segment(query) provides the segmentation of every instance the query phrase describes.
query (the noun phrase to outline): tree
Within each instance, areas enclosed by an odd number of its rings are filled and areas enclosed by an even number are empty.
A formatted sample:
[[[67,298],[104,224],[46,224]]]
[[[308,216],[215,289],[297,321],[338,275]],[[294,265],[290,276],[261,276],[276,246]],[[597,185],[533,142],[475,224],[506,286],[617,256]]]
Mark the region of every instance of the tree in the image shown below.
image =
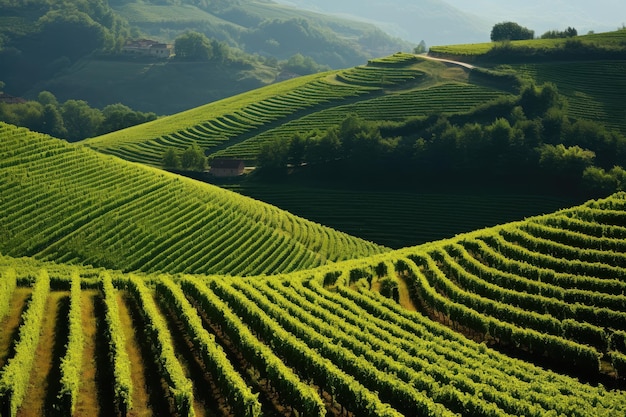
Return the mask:
[[[61,112],[58,107],[51,104],[45,104],[44,109],[42,115],[42,132],[58,138],[65,138],[68,132],[64,125],[63,116],[62,118]]]
[[[204,34],[192,31],[184,34],[176,38],[174,47],[177,59],[182,60],[188,60],[207,61],[213,58],[213,50],[211,42]]]
[[[578,35],[578,33],[576,29],[572,27],[568,27],[567,29],[563,31],[559,31],[555,30],[545,32],[541,37],[541,39],[546,39],[567,38],[574,37]]]
[[[421,54],[427,52],[428,49],[424,40],[420,40],[422,41],[415,47],[413,52],[416,54]]]
[[[593,166],[595,156],[594,152],[577,146],[567,147],[562,144],[555,145],[544,144],[538,148],[539,156],[539,165],[548,171],[560,175],[571,178],[581,178],[586,168]]]
[[[181,156],[181,165],[183,169],[193,171],[204,171],[206,164],[206,158],[201,148],[197,144],[193,144],[183,152]]]
[[[306,56],[306,57],[299,53],[297,53],[289,58],[282,66],[283,69],[300,75],[305,75],[312,74],[318,72],[323,69],[327,69],[329,67],[321,66],[314,61],[313,58]]]
[[[68,132],[67,137],[68,141],[76,141],[95,136],[103,119],[102,113],[97,109],[91,108],[86,101],[80,100],[68,100],[63,105],[61,110],[65,126]]]
[[[53,106],[58,108],[59,104],[57,99],[54,95],[54,94],[48,91],[43,91],[38,94],[37,101],[43,105],[44,106],[49,105],[47,104],[53,105]]]
[[[94,20],[86,13],[73,9],[65,9],[63,10],[51,10],[39,19],[38,24],[41,29],[38,35],[40,55],[50,60],[64,56],[73,61],[97,49],[104,47],[105,33],[105,28]]]
[[[503,22],[495,25],[492,29],[491,36],[491,40],[495,42],[500,41],[513,40],[517,40],[534,39],[534,31],[527,28],[523,27],[518,24],[514,22]]]
[[[276,140],[276,141],[265,143],[261,146],[257,161],[258,165],[266,172],[276,173],[280,172],[286,168],[290,151],[288,140]]]
[[[151,112],[147,113],[132,110],[132,109],[120,103],[109,105],[102,110],[102,112],[104,118],[98,133],[103,134],[150,121],[156,119],[156,114]]]
[[[171,169],[179,169],[181,165],[180,158],[177,151],[173,148],[168,148],[165,152],[162,159],[163,167]]]

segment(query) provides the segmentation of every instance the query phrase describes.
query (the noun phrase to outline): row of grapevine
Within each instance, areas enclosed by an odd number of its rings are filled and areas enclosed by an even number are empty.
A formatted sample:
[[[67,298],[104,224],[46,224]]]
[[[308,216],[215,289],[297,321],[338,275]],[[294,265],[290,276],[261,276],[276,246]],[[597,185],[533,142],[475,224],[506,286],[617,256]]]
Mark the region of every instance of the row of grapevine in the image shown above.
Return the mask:
[[[400,70],[396,67],[376,66],[369,65],[367,66],[361,66],[339,72],[335,76],[338,80],[347,84],[379,86],[388,86],[405,83],[408,81],[414,80],[426,75],[421,71],[409,68]]]
[[[4,417],[14,417],[23,401],[29,384],[29,380],[40,335],[43,319],[46,312],[45,308],[50,288],[50,280],[46,270],[41,270],[35,282],[30,303],[23,317],[23,322],[19,329],[18,342],[15,347],[14,354],[0,371],[0,414]]]
[[[547,415],[596,416],[622,415],[626,408],[622,392],[584,384],[564,375],[559,375],[491,350],[420,314],[406,309],[366,288],[383,278],[407,280],[429,309],[441,311],[453,320],[469,327],[480,320],[485,324],[482,331],[504,342],[528,346],[537,353],[564,358],[579,369],[598,365],[584,362],[585,354],[594,351],[584,345],[569,344],[567,340],[510,324],[476,311],[438,293],[443,287],[431,286],[426,276],[428,268],[439,268],[438,274],[447,274],[449,281],[469,290],[473,284],[458,282],[451,268],[459,257],[449,241],[345,264],[330,265],[320,270],[285,276],[249,279],[219,277],[154,275],[149,278],[156,288],[151,291],[141,277],[116,273],[117,291],[112,287],[111,272],[49,265],[56,273],[59,288],[69,285],[71,297],[95,278],[104,302],[104,327],[111,363],[116,406],[121,415],[127,415],[132,404],[122,405],[133,396],[129,365],[121,373],[114,370],[116,362],[125,363],[123,332],[117,311],[118,292],[127,292],[137,305],[156,358],[146,357],[144,361],[159,359],[159,374],[168,384],[177,404],[191,404],[193,384],[185,378],[157,303],[183,324],[194,353],[204,362],[203,370],[214,375],[219,390],[229,404],[229,415],[259,415],[258,394],[253,394],[213,337],[203,328],[217,328],[228,338],[228,342],[268,384],[281,403],[303,415],[323,416],[327,407],[339,407],[356,415],[410,415],[543,416]],[[13,270],[21,286],[31,282],[30,276],[37,263],[0,257],[0,269]],[[611,341],[611,351],[606,357],[620,376],[624,371],[625,332],[619,330]],[[175,412],[184,416],[192,408],[183,406]],[[70,312],[76,308],[70,300]],[[173,383],[176,373],[181,379]],[[471,249],[466,256],[477,254]],[[324,279],[332,275],[339,279]]]
[[[509,395],[509,406],[514,407],[520,399],[519,408],[515,415],[550,415],[554,413],[568,415],[612,415],[619,412],[620,407],[610,396],[604,397],[605,390],[582,384],[568,377],[551,373],[522,361],[508,357],[470,340],[456,332],[415,312],[408,311],[394,302],[369,291],[357,292],[346,287],[337,287],[338,294],[327,291],[315,280],[304,283],[314,291],[304,290],[297,286],[298,291],[319,302],[319,294],[328,301],[322,305],[337,304],[336,310],[344,317],[352,317],[352,321],[367,327],[368,331],[379,333],[385,331],[392,335],[399,346],[416,356],[424,358],[459,378],[459,382],[449,384],[457,389],[467,388],[467,380],[463,381],[464,376],[475,382],[483,381],[503,394],[502,399]],[[488,389],[482,392],[482,398],[495,399]],[[524,399],[532,405],[524,409]],[[598,394],[605,399],[596,402]]]
[[[277,94],[254,100],[247,99],[249,94],[250,98],[254,93],[242,94],[241,107],[226,112],[218,110],[216,116],[195,123],[182,125],[175,131],[146,137],[130,142],[104,141],[96,138],[86,143],[105,153],[116,155],[128,160],[161,167],[163,154],[167,148],[183,149],[193,144],[209,149],[218,146],[222,146],[229,141],[257,130],[264,130],[266,126],[296,114],[315,111],[316,107],[332,102],[340,103],[355,97],[367,94],[380,88],[376,83],[365,85],[349,85],[326,81],[326,75],[318,75],[308,78],[290,90],[276,88]],[[211,105],[207,105],[204,114],[211,114],[217,110],[209,110]],[[399,79],[406,79],[408,75],[404,74]],[[175,116],[170,118],[175,120]]]
[[[155,360],[163,378],[166,382],[169,394],[173,403],[176,414],[183,417],[195,415],[193,404],[194,395],[192,382],[186,376],[182,367],[175,354],[174,349],[167,324],[161,315],[148,288],[141,278],[131,275],[126,281],[126,286],[137,304],[145,322],[143,331],[150,344]]]
[[[11,268],[5,268],[2,270],[0,270],[0,322],[8,312],[10,307],[10,302],[17,283],[15,270]]]
[[[598,372],[600,367],[600,355],[596,349],[538,330],[529,329],[501,320],[496,316],[483,313],[462,303],[474,300],[469,294],[463,300],[455,301],[451,300],[441,294],[431,284],[429,280],[415,263],[410,258],[399,261],[399,268],[403,273],[407,273],[414,295],[424,302],[428,307],[450,319],[453,323],[457,323],[483,335],[489,335],[500,343],[515,346],[522,346],[538,355],[546,355],[555,360],[565,360],[576,365],[580,370],[594,374]],[[501,312],[506,312],[506,307],[502,306]],[[440,273],[439,278],[443,278]]]
[[[392,373],[404,383],[409,383],[425,393],[435,403],[442,404],[454,412],[468,412],[468,410],[483,415],[506,415],[507,411],[497,407],[507,407],[504,400],[490,398],[491,405],[480,395],[475,394],[480,391],[493,390],[468,380],[462,382],[445,369],[435,364],[414,356],[417,352],[407,352],[398,346],[400,341],[376,334],[374,330],[363,331],[365,324],[359,321],[352,325],[338,318],[335,308],[328,306],[320,308],[287,291],[278,292],[261,283],[253,283],[271,303],[284,310],[321,335],[333,339],[335,343],[350,350],[356,355],[362,356],[377,368]],[[398,391],[396,400],[390,396],[387,400],[397,409],[407,415],[413,415],[417,410],[411,409],[409,397],[401,398]],[[430,413],[445,413],[438,404],[427,404]],[[449,385],[460,387],[455,390],[444,389]],[[514,411],[517,411],[521,405],[519,400]],[[384,395],[384,391],[379,391],[379,395]],[[259,302],[258,294],[254,299]],[[281,288],[276,285],[270,285],[275,288]],[[245,291],[248,295],[251,291]]]
[[[202,320],[186,298],[182,290],[168,278],[159,278],[156,282],[156,291],[162,301],[168,305],[179,316],[185,327],[188,336],[199,353],[205,368],[209,372],[217,379],[220,389],[230,405],[232,411],[235,415],[245,417],[257,417],[261,415],[261,407],[256,394],[253,394],[240,375],[234,368],[223,350],[217,343],[214,337],[203,328]]]
[[[568,63],[550,63],[517,65],[515,69],[523,74],[533,78],[539,83],[552,82],[559,88],[559,93],[564,95],[568,101],[567,111],[570,116],[577,119],[599,120],[606,126],[626,132],[626,125],[619,111],[621,107],[621,93],[626,87],[626,78],[624,77],[625,61],[587,61],[574,64]],[[602,80],[601,84],[597,80]]]
[[[322,387],[328,392],[332,393],[342,406],[360,416],[397,416],[401,415],[387,404],[382,403],[377,395],[363,386],[358,380],[313,349],[294,335],[281,327],[255,304],[227,285],[218,281],[211,281],[211,288],[218,296],[228,303],[231,309],[245,320],[249,328],[254,328],[260,338],[273,347],[274,351],[284,360],[287,365],[298,369],[303,378],[310,379],[317,385]],[[363,360],[360,364],[366,364]]]
[[[624,193],[618,193],[606,199],[590,202],[582,206],[512,224],[474,233],[420,250],[412,249],[397,263],[398,269],[410,283],[414,299],[435,317],[449,324],[461,326],[490,341],[521,349],[539,356],[547,356],[562,365],[573,363],[590,375],[600,372],[600,359],[612,362],[617,372],[624,347],[623,334],[626,330],[625,261],[623,250],[626,245],[623,230]]]
[[[131,374],[131,363],[126,348],[126,339],[119,314],[119,308],[117,302],[117,291],[114,287],[110,273],[103,273],[99,276],[105,311],[105,316],[104,320],[106,328],[104,332],[108,343],[109,362],[111,366],[113,378],[113,388],[115,405],[121,416],[125,417],[133,407],[132,396],[133,398],[133,384]]]
[[[61,390],[59,396],[60,403],[59,410],[65,415],[73,415],[75,409],[81,383],[81,374],[83,354],[84,338],[82,325],[81,302],[81,278],[76,270],[71,278],[70,299],[70,308],[68,320],[69,328],[69,333],[65,356],[62,359],[60,368],[61,374]]]
[[[279,393],[282,398],[289,399],[291,407],[301,411],[307,416],[325,416],[326,412],[324,404],[314,390],[301,380],[274,354],[270,348],[259,341],[253,334],[250,329],[243,324],[238,316],[232,312],[226,304],[205,287],[194,280],[187,279],[181,282],[181,286],[187,295],[199,303],[203,311],[225,331],[230,339],[236,343],[237,347],[248,361],[261,373],[262,377],[266,377]]]
[[[215,156],[225,156],[249,159],[255,159],[262,144],[280,138],[291,138],[297,133],[307,133],[314,130],[324,130],[337,125],[349,114],[354,113],[367,120],[403,120],[407,118],[432,113],[433,109],[439,109],[447,113],[463,112],[502,95],[499,91],[475,85],[450,82],[427,88],[372,97],[366,97],[358,102],[321,110],[317,112],[286,122],[275,128],[261,132],[244,141],[217,152]]]

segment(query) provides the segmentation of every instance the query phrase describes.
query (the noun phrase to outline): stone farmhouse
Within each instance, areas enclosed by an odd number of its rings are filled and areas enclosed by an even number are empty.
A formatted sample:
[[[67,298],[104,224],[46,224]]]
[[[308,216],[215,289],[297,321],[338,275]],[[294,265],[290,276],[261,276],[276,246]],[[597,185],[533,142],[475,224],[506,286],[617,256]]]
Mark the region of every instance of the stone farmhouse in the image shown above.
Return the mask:
[[[216,158],[210,162],[210,174],[216,177],[232,177],[242,175],[244,171],[245,165],[242,160],[236,159]]]
[[[145,39],[136,40],[127,42],[121,50],[126,53],[162,58],[166,59],[173,55],[174,51],[173,45],[152,40]]]

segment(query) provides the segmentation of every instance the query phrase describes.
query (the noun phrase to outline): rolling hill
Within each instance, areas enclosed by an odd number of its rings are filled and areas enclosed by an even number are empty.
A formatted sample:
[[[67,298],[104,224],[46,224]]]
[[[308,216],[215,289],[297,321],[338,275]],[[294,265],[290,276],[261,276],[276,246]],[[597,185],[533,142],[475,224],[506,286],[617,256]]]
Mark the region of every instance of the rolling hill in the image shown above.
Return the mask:
[[[525,119],[523,105],[556,91],[550,87],[528,90],[511,100],[511,67],[504,71],[469,70],[407,54],[398,54],[358,67],[291,80],[150,123],[74,145],[7,124],[0,126],[0,321],[0,415],[136,415],[252,417],[437,416],[623,416],[626,412],[626,192],[622,192],[557,211],[394,251],[320,225],[243,196],[155,168],[164,149],[201,144],[209,153],[254,158],[264,143],[314,126],[329,127],[355,113],[368,120],[383,114],[393,128],[416,114],[413,124],[435,119],[480,117],[495,106]],[[602,83],[587,82],[560,62],[522,62],[517,70],[529,77],[553,78],[574,98],[571,108],[550,108],[592,120],[603,102],[608,121],[618,101],[614,92]],[[381,210],[391,227],[404,227],[403,215]],[[601,61],[566,63],[592,74]],[[377,207],[371,200],[353,199],[354,212]],[[612,70],[610,80],[621,90],[620,70]],[[451,210],[455,196],[450,194],[439,210]]]
[[[307,132],[313,128],[323,130],[340,123],[347,114],[355,113],[367,119],[380,119],[399,120],[436,111],[453,113],[465,111],[507,93],[489,86],[468,82],[469,74],[458,68],[447,68],[445,64],[428,60],[409,54],[399,53],[383,59],[372,60],[366,65],[293,79],[216,102],[149,123],[87,140],[83,143],[102,152],[119,156],[125,159],[160,167],[163,153],[170,147],[183,149],[194,143],[199,144],[209,156],[224,156],[255,160],[262,143],[280,137],[290,137],[296,132]]]
[[[491,68],[495,67],[505,76],[485,76],[483,70],[473,70],[408,54],[397,54],[384,59],[372,60],[365,65],[291,80],[204,106],[148,124],[84,141],[87,145],[102,152],[150,165],[160,166],[163,153],[170,148],[181,150],[197,142],[211,158],[222,157],[241,158],[253,166],[259,151],[264,145],[314,131],[325,131],[340,124],[348,115],[355,114],[365,120],[400,123],[411,118],[437,115],[464,115],[481,106],[491,105],[499,98],[513,97],[516,91],[506,80],[516,76],[539,85],[547,81],[557,86],[560,95],[568,101],[563,110],[570,120],[591,120],[622,133],[626,132],[626,123],[620,103],[625,78],[622,59],[532,60],[497,68],[497,61],[485,62]],[[479,184],[465,184],[443,190],[427,186],[433,180],[420,177],[411,182],[404,177],[377,188],[373,181],[358,185],[358,193],[334,181],[308,183],[291,178],[287,184],[266,184],[261,181],[220,181],[221,185],[346,232],[394,248],[450,237],[456,234],[566,207],[600,194],[571,195],[547,193],[532,185],[514,187],[505,180],[497,187],[480,188]],[[617,32],[579,37],[584,41],[616,48],[626,32]],[[483,215],[476,207],[488,207],[493,210],[495,217]],[[540,49],[545,42],[539,39],[525,44]],[[421,185],[420,191],[407,190],[411,183]],[[357,201],[361,195],[369,203],[363,208]],[[473,189],[480,195],[469,200],[467,196]],[[478,45],[448,47],[470,50]],[[551,45],[563,44],[563,40],[551,41]],[[457,55],[457,59],[465,59],[467,55]],[[460,199],[467,204],[454,204]]]
[[[0,402],[10,415],[29,415],[43,409],[82,414],[151,414],[156,412],[180,416],[291,416],[294,410],[306,416],[340,416],[348,412],[359,416],[474,415],[479,416],[544,415],[611,416],[624,414],[626,407],[622,384],[614,378],[625,373],[624,266],[626,195],[620,194],[555,213],[460,236],[452,239],[276,277],[239,278],[157,274],[143,275],[0,256],[0,320],[5,331],[0,334]]]
[[[385,1],[369,1],[366,8],[361,3],[354,1],[335,2],[331,1],[285,0],[279,0],[278,2],[297,6],[303,8],[362,20],[376,24],[387,32],[412,42],[416,44],[423,40],[429,45],[456,44],[462,42],[479,42],[489,38],[490,22],[479,14],[471,11],[464,11],[459,7],[454,7],[444,1],[436,0],[430,0],[417,3],[403,0]]]
[[[128,271],[240,274],[281,273],[383,251],[381,247],[298,218],[276,208],[219,188],[100,154],[83,146],[76,146],[3,123],[0,140],[2,191],[0,230],[3,236],[0,251],[8,255],[26,256],[75,264],[89,264]]]
[[[384,56],[400,50],[411,50],[413,46],[405,41],[391,37],[372,24],[305,11],[271,2],[249,0],[223,3],[210,1],[85,0],[77,3],[73,1],[33,0],[25,3],[3,0],[0,4],[0,72],[5,93],[34,100],[41,91],[50,91],[61,100],[86,100],[91,106],[102,108],[111,104],[122,103],[135,109],[163,114],[172,114],[274,82],[283,71],[306,75],[320,68],[342,68],[355,65],[372,57]],[[213,42],[218,42],[227,59],[207,62],[202,60],[160,59],[123,53],[123,47],[129,41],[145,38],[161,42],[175,43],[176,38],[191,31],[203,34]],[[309,68],[292,68],[286,64],[294,55],[314,60]]]

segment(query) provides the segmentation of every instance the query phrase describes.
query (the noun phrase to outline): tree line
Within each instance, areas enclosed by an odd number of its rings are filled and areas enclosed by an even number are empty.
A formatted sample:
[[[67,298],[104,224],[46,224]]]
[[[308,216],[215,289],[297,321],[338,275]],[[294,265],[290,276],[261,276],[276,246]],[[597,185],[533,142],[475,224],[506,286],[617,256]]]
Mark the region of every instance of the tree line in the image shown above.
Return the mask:
[[[609,130],[595,121],[569,119],[566,113],[566,101],[551,83],[540,86],[528,85],[516,96],[501,98],[467,113],[447,116],[438,114],[414,118],[403,122],[367,121],[354,114],[347,115],[341,124],[325,132],[315,131],[298,133],[288,140],[266,143],[261,148],[258,159],[261,174],[284,175],[288,167],[297,170],[306,168],[315,177],[343,178],[366,183],[378,178],[406,184],[476,183],[493,184],[511,181],[521,184],[532,184],[541,188],[550,187],[572,192],[586,192],[603,193],[626,189],[626,172],[623,165],[626,158],[626,137],[619,132]]]
[[[124,105],[119,103],[106,106],[102,110],[90,107],[86,101],[80,100],[70,100],[60,103],[54,95],[46,90],[38,94],[37,100],[33,100],[22,103],[0,103],[0,120],[12,124],[73,142],[92,137],[157,119],[156,113],[135,111]]]
[[[492,29],[490,36],[491,40],[495,42],[502,41],[525,40],[534,39],[535,35],[535,31],[522,26],[517,23],[508,21],[495,24]],[[577,36],[578,34],[577,30],[573,27],[569,27],[563,31],[555,30],[550,30],[541,35],[541,39],[545,39],[568,38]]]

